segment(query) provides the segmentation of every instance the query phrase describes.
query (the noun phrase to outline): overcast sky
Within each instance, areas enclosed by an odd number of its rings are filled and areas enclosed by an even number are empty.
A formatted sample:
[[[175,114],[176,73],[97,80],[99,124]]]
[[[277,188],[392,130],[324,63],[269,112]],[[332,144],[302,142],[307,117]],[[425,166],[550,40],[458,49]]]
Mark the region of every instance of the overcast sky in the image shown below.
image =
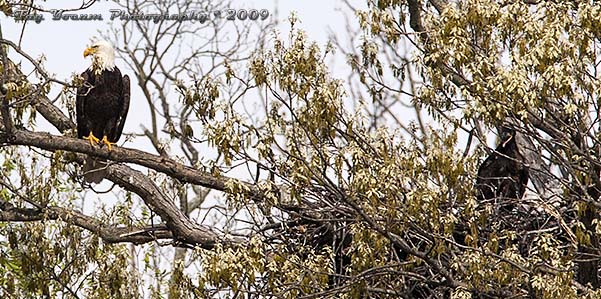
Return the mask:
[[[29,21],[25,27],[22,43],[23,48],[35,56],[43,53],[48,58],[47,65],[49,69],[56,70],[58,74],[68,74],[73,70],[78,70],[86,67],[90,62],[84,60],[81,54],[91,38],[98,35],[98,31],[108,30],[113,22],[119,22],[119,20],[108,21],[111,15],[110,9],[117,8],[112,2],[101,1],[85,10],[76,13],[102,14],[105,21],[53,21],[50,13],[41,14],[46,19],[38,24]],[[267,9],[271,14],[271,19],[277,11],[279,20],[286,20],[292,11],[296,11],[301,21],[300,26],[307,31],[310,38],[322,44],[328,40],[328,29],[340,34],[344,32],[344,17],[337,9],[345,6],[341,1],[306,0],[302,1],[238,1],[234,2],[240,7],[230,6],[234,9],[245,8]],[[16,23],[2,14],[2,26],[4,38],[17,41],[23,29],[23,23]],[[57,8],[73,8],[81,6],[81,1],[73,1],[54,1],[40,2],[48,9]],[[281,31],[287,31],[287,24],[280,24]],[[366,1],[349,1],[359,3]],[[256,5],[252,3],[261,3]]]

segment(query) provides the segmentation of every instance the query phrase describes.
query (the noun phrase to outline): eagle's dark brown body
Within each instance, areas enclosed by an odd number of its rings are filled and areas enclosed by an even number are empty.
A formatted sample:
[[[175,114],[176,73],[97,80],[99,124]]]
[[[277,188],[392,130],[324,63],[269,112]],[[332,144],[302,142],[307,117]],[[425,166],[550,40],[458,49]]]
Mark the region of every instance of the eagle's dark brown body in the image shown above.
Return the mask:
[[[496,198],[503,199],[521,199],[525,192],[528,181],[528,169],[524,162],[524,159],[518,148],[514,131],[506,131],[501,134],[501,142],[494,152],[489,155],[480,166],[477,176],[476,185],[478,199],[483,200]]]
[[[87,137],[91,131],[96,138],[101,138],[106,135],[109,142],[116,142],[120,138],[123,128],[129,107],[130,89],[129,77],[126,75],[122,77],[118,68],[114,67],[113,71],[104,70],[97,76],[89,69],[81,75],[84,79],[84,85],[79,88],[76,101],[77,129],[79,138]]]

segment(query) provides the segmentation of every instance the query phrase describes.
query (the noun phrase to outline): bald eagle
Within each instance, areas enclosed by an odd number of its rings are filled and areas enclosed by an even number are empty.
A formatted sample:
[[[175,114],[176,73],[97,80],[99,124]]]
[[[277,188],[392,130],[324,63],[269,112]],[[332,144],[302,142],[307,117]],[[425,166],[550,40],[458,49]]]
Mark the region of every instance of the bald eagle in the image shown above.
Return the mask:
[[[115,65],[115,55],[113,46],[107,41],[101,40],[84,50],[84,58],[92,54],[92,65],[80,75],[84,81],[82,86],[78,88],[76,100],[76,114],[78,138],[87,139],[92,146],[101,145],[106,145],[109,151],[121,136],[129,107],[130,95],[130,81],[127,75],[122,76],[120,71]],[[104,164],[88,156],[84,164],[84,180],[89,183],[99,183],[105,177]]]
[[[502,199],[521,199],[525,192],[528,181],[528,167],[524,164],[525,159],[520,152],[516,140],[516,131],[508,128],[503,128],[500,133],[501,141],[496,150],[489,155],[480,166],[477,176],[476,185],[478,200],[484,200],[497,198]]]

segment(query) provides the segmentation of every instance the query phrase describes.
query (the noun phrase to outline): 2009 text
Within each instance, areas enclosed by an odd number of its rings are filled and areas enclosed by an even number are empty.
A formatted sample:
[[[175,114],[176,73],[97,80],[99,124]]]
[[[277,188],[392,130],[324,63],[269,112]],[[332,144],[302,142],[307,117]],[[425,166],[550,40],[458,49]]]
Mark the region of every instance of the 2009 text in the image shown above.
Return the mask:
[[[253,9],[248,10],[244,9],[226,9],[224,11],[226,16],[225,17],[226,20],[257,20],[259,19],[264,20],[269,17],[269,11],[266,9],[259,9],[261,10]]]

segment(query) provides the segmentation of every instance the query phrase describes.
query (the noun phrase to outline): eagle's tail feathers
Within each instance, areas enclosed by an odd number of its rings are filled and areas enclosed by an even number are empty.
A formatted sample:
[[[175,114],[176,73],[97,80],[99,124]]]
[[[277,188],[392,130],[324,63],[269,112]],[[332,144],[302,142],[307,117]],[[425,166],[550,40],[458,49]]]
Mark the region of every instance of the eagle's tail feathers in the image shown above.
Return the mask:
[[[101,182],[106,175],[106,165],[104,162],[98,161],[92,157],[88,156],[84,162],[83,171],[84,181],[88,183],[93,183],[97,184]]]

